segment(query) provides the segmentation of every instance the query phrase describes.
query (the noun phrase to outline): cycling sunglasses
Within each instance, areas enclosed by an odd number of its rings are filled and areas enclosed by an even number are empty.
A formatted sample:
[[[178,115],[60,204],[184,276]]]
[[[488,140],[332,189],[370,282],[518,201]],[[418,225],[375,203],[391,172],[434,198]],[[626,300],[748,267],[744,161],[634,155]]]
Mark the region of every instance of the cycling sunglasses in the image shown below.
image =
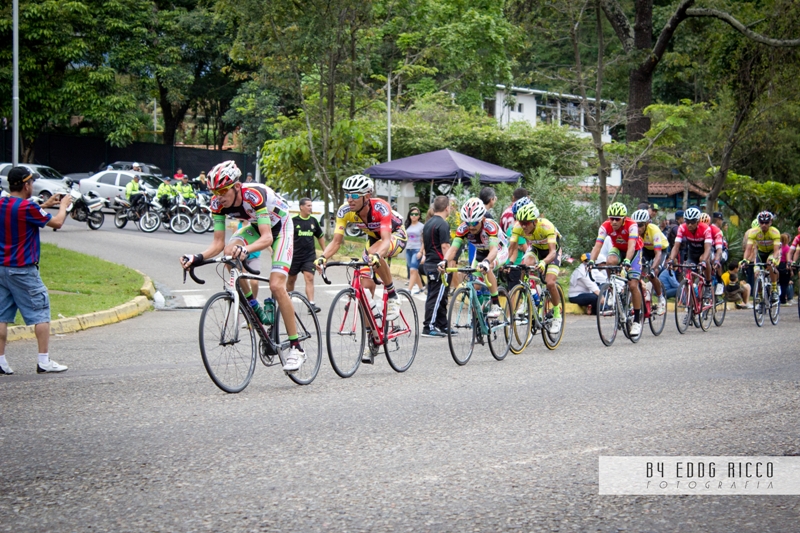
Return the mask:
[[[222,188],[213,190],[211,191],[214,196],[216,196],[220,197],[225,195],[233,186],[233,184]]]
[[[616,217],[613,216],[609,217],[609,220],[614,221],[620,221],[624,218],[622,217]]]
[[[345,199],[350,200],[355,200],[359,199],[362,195],[358,193],[345,193]]]
[[[479,221],[473,222],[464,222],[466,223],[468,227],[474,227],[478,226],[481,222],[480,219]]]

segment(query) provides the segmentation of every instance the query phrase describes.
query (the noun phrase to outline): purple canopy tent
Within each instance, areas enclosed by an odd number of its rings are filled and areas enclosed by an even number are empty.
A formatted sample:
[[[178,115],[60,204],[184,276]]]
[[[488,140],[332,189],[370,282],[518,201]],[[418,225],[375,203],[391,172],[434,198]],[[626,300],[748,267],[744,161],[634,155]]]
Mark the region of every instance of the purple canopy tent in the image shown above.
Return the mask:
[[[495,183],[504,182],[517,182],[522,175],[521,173],[473,158],[447,149],[407,157],[367,168],[364,172],[374,179],[380,179],[398,181],[451,181],[469,179],[476,174],[480,175],[481,182]]]
[[[372,166],[365,170],[363,174],[368,174],[371,178],[396,181],[431,181],[431,198],[433,198],[433,181],[445,181],[452,182],[469,179],[477,174],[482,182],[494,183],[507,182],[517,182],[523,174],[473,158],[448,149],[445,149],[408,157]]]

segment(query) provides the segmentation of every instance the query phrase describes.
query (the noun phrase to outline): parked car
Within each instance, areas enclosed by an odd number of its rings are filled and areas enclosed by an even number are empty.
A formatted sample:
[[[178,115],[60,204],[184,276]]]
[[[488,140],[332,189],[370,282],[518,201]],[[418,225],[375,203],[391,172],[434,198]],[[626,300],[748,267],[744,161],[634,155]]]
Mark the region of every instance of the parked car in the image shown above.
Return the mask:
[[[54,194],[67,194],[69,188],[66,184],[65,179],[60,173],[51,167],[43,165],[31,164],[21,164],[18,165],[26,168],[36,176],[33,187],[33,195],[41,197],[42,201],[46,201]],[[12,167],[13,163],[0,163],[0,188],[9,192],[8,183],[6,178]]]
[[[110,164],[102,164],[96,172],[82,172],[70,173],[65,176],[69,178],[75,183],[79,183],[84,179],[91,177],[99,173],[107,171],[111,166],[110,170],[123,170],[132,171],[134,161],[117,161]],[[141,173],[143,174],[155,176],[159,178],[162,176],[162,172],[160,168],[154,165],[142,163],[138,163],[141,168]]]
[[[107,199],[113,205],[115,197],[125,198],[125,189],[128,183],[132,181],[135,175],[140,175],[140,186],[146,190],[156,190],[161,182],[157,177],[152,175],[130,171],[123,171],[114,170],[99,172],[90,177],[81,180],[79,184],[80,193],[87,194],[91,191],[99,197]]]

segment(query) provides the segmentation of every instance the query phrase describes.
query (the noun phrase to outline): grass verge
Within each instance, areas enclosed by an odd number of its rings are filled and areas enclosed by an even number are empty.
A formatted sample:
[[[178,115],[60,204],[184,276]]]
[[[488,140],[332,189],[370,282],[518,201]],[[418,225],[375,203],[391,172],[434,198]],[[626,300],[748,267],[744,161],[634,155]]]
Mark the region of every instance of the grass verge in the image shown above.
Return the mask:
[[[51,310],[51,320],[79,315],[111,308],[124,303],[139,295],[143,280],[141,274],[129,268],[76,252],[61,248],[52,244],[42,243],[40,266],[40,274],[49,291]],[[15,324],[24,324],[18,312]]]

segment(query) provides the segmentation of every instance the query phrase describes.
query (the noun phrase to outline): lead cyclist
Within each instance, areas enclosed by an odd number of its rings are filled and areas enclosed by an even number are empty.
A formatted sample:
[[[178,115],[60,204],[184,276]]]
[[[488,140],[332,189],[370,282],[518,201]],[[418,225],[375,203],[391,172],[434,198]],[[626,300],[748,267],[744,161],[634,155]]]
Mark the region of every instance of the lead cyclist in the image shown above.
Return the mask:
[[[287,332],[291,347],[285,358],[284,372],[298,371],[307,358],[298,339],[294,309],[286,287],[286,282],[293,252],[293,226],[286,201],[267,186],[256,183],[240,184],[241,172],[233,160],[217,164],[208,174],[208,186],[213,195],[210,207],[214,223],[213,241],[209,247],[199,254],[182,256],[180,262],[184,269],[189,269],[192,264],[215,257],[220,253],[246,261],[249,254],[272,247],[272,268],[269,279],[270,292],[277,303]],[[250,304],[262,322],[266,322],[265,312],[253,295],[248,280],[241,279],[240,284]],[[225,245],[225,216],[249,222],[233,234]]]

